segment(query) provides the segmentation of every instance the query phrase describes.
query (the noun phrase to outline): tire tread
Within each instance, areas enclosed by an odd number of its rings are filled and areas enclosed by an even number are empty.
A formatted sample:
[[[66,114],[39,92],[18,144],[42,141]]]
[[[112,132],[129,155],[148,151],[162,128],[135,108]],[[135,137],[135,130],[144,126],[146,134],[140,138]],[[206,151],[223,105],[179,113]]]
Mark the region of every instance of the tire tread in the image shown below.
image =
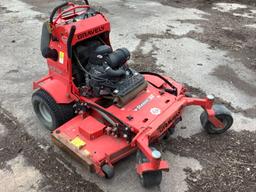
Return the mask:
[[[55,117],[55,122],[53,122],[53,127],[47,129],[53,130],[60,126],[69,120],[73,117],[74,117],[73,104],[74,103],[68,104],[57,104],[56,102],[45,90],[39,89],[32,95],[32,104],[34,100],[39,98],[41,99],[47,104],[49,108],[52,112]]]

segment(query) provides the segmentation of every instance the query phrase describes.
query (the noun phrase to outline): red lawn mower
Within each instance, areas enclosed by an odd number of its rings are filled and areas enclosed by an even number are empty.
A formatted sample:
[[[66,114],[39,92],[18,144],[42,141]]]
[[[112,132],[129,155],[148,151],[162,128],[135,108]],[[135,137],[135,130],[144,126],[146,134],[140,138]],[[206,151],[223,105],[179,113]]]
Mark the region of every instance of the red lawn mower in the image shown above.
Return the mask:
[[[184,107],[191,105],[197,105],[205,109],[200,118],[203,128],[210,134],[218,134],[223,133],[231,127],[233,120],[230,112],[223,105],[214,105],[214,97],[210,95],[205,98],[195,98],[188,94],[183,85],[178,83],[171,78],[150,72],[138,72],[128,66],[127,62],[130,57],[130,53],[125,47],[113,51],[109,39],[110,23],[102,13],[95,11],[86,0],[84,5],[76,5],[70,2],[65,3],[55,8],[52,13],[48,22],[44,23],[42,30],[41,49],[42,54],[47,60],[49,71],[48,75],[33,83],[34,92],[32,98],[33,107],[38,118],[46,128],[50,130],[53,141],[59,146],[67,150],[88,166],[89,170],[109,179],[114,176],[114,164],[120,160],[136,152],[136,171],[144,188],[160,185],[162,178],[162,171],[169,171],[168,162],[162,160],[160,151],[155,148],[154,144],[168,138],[173,132],[177,123],[182,120],[181,116]]]

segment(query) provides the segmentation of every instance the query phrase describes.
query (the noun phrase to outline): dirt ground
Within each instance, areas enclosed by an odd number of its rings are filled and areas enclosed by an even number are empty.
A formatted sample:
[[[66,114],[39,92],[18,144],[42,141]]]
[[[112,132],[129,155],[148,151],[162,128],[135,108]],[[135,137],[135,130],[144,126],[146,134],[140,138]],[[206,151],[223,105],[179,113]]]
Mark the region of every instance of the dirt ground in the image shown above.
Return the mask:
[[[205,12],[201,19],[190,18],[174,20],[183,24],[192,24],[204,30],[191,30],[187,33],[179,35],[172,33],[172,27],[160,32],[147,30],[144,34],[136,31],[136,27],[131,29],[137,32],[134,37],[128,36],[130,31],[123,26],[124,30],[114,32],[116,45],[125,42],[132,50],[132,59],[131,66],[140,71],[144,70],[162,73],[169,73],[164,65],[158,63],[162,56],[168,58],[173,50],[168,50],[163,54],[163,49],[155,43],[163,44],[168,40],[178,40],[188,38],[207,45],[211,51],[225,51],[225,58],[232,58],[233,63],[226,65],[219,64],[208,75],[219,80],[209,85],[204,85],[204,79],[199,84],[209,87],[219,83],[220,87],[216,93],[225,92],[221,87],[225,82],[240,94],[247,96],[243,98],[256,98],[256,78],[247,78],[246,71],[250,71],[252,75],[256,73],[256,22],[256,11],[256,4],[255,0],[153,0],[163,5],[163,9],[167,7],[182,9],[191,9]],[[168,187],[155,189],[152,191],[195,192],[252,192],[256,191],[256,131],[241,130],[237,131],[232,130],[220,136],[211,136],[202,131],[197,132],[186,137],[179,135],[181,131],[185,131],[191,126],[198,127],[200,126],[192,123],[178,127],[176,133],[169,143],[165,143],[162,150],[165,155],[174,154],[177,158],[181,157],[196,159],[203,169],[194,170],[192,166],[182,165],[179,172],[167,176],[172,179],[179,178],[174,184],[175,189],[169,188],[168,181],[163,181]],[[45,138],[45,131],[39,133],[44,136],[40,137],[31,133],[38,133],[33,129],[28,131],[26,127],[37,124],[28,120],[36,117],[30,113],[24,118],[22,113],[32,110],[30,106],[23,111],[23,107],[28,105],[25,100],[24,105],[18,106],[20,114],[16,113],[16,106],[5,103],[8,86],[0,94],[0,125],[4,126],[4,134],[0,134],[0,170],[12,170],[8,162],[19,155],[23,155],[28,164],[41,172],[43,178],[36,191],[91,191],[95,192],[102,191],[145,191],[133,183],[134,174],[129,175],[132,169],[127,170],[126,166],[119,168],[120,173],[114,181],[106,182],[83,174],[84,170],[69,159]],[[248,105],[246,99],[241,100],[241,106],[226,96],[227,98],[217,97],[216,102],[225,104],[233,113],[237,117],[242,116],[237,126],[243,127],[243,122],[252,121],[250,128],[255,130],[256,106],[255,102],[249,108],[242,105]],[[28,4],[33,6],[32,10],[43,13],[33,17],[40,22],[44,20],[52,5],[57,5],[56,1],[24,0]],[[111,1],[109,6],[104,7],[104,2],[94,4],[109,16],[113,17],[114,29],[120,27],[114,22],[120,22],[126,18],[120,13],[116,16],[109,7],[114,6],[117,2]],[[183,82],[186,75],[182,74],[179,77],[193,95],[201,97],[206,96],[206,90],[192,85],[188,82]],[[226,11],[220,11],[214,8],[219,2],[243,4],[247,7]],[[7,84],[12,84],[8,77],[16,78],[22,69],[18,68],[8,68],[4,67],[4,74],[3,78],[7,77]],[[2,44],[1,51],[8,48],[15,49],[20,40],[13,36]],[[136,2],[122,0],[123,6],[128,10],[140,5]],[[22,90],[17,86],[14,94],[18,94],[18,100],[29,96],[32,94],[28,91],[22,95]],[[16,12],[0,4],[0,15],[12,14]],[[171,63],[183,58],[180,48],[177,48],[177,56],[173,56]],[[43,71],[37,70],[38,66],[32,68],[34,78],[40,77]],[[208,63],[202,63],[198,60],[195,68],[199,69],[204,67]],[[0,23],[0,32],[7,27],[4,23]],[[235,65],[240,62],[246,69],[240,69]],[[32,48],[31,52],[38,53],[38,48]],[[133,160],[128,159],[125,163],[131,165]],[[18,18],[13,17],[17,20],[11,22],[23,23]],[[160,14],[154,19],[160,19],[165,16]],[[33,61],[26,61],[24,65],[33,63]],[[26,81],[24,87],[30,87]],[[185,178],[180,177],[185,171]],[[24,55],[18,58],[26,59]],[[211,56],[206,59],[211,62]],[[198,69],[195,74],[201,73]],[[187,117],[192,120],[194,116]],[[34,37],[37,41],[40,37]],[[29,191],[33,191],[33,185]],[[31,77],[29,83],[33,82]],[[202,55],[207,54],[202,51]],[[23,74],[32,75],[25,72]],[[4,53],[1,57],[5,58]],[[245,72],[240,74],[244,70]]]
[[[255,56],[256,38],[255,30],[251,28],[245,28],[244,25],[249,24],[255,24],[256,20],[251,18],[235,16],[231,13],[239,13],[249,11],[250,13],[250,8],[256,6],[256,2],[253,0],[229,0],[225,1],[213,0],[174,0],[176,1],[168,0],[162,0],[161,2],[166,5],[175,6],[185,8],[196,8],[210,13],[210,15],[204,17],[208,20],[199,22],[200,26],[204,27],[204,33],[202,34],[191,31],[187,36],[191,37],[200,41],[209,43],[213,48],[228,49],[232,55],[237,59],[242,61],[249,69],[256,71],[256,61]],[[212,9],[213,4],[221,2],[230,3],[239,3],[249,5],[247,8],[239,9],[232,12],[221,12]],[[198,23],[197,20],[193,22]],[[255,90],[252,91],[256,94]]]
[[[32,165],[39,170],[45,176],[44,181],[40,183],[40,185],[37,190],[39,191],[43,190],[51,192],[60,192],[69,191],[100,192],[102,191],[97,185],[85,180],[78,174],[74,168],[70,168],[69,163],[64,160],[59,154],[54,151],[52,147],[48,145],[45,141],[41,141],[37,140],[26,133],[23,128],[23,125],[18,122],[16,118],[12,116],[9,112],[0,107],[0,121],[8,130],[8,134],[1,138],[0,143],[0,169],[8,167],[6,163],[10,160],[21,154],[26,157],[27,162]]]
[[[165,146],[167,150],[171,151],[172,153],[181,155],[187,157],[191,157],[191,156],[200,161],[204,168],[202,170],[193,172],[190,168],[184,169],[187,175],[186,181],[189,185],[189,191],[194,192],[217,192],[230,191],[243,192],[248,191],[252,192],[256,190],[256,134],[248,131],[239,132],[229,131],[228,133],[221,135],[208,135],[204,132],[194,135],[188,139],[178,137],[172,140]],[[202,90],[187,85],[188,90],[194,95],[200,96],[202,97],[206,95]],[[238,112],[228,102],[224,101],[220,98],[217,98],[218,103],[221,103],[228,107],[231,111]],[[245,115],[249,115],[251,118],[255,118],[255,112],[241,111]]]
[[[241,133],[229,132],[221,136],[210,136],[204,133],[197,134],[188,139],[184,139],[179,137],[171,141],[167,148],[171,152],[185,156],[193,157],[199,160],[204,167],[202,170],[194,172],[190,169],[185,169],[187,176],[186,180],[189,185],[189,191],[194,192],[212,192],[235,191],[239,192],[246,191],[252,192],[256,190],[256,161],[255,157],[256,145],[256,134],[245,131]]]
[[[197,134],[188,139],[178,137],[171,141],[167,148],[173,153],[191,157],[192,156],[200,161],[204,166],[202,170],[194,172],[189,168],[185,170],[187,175],[186,181],[189,183],[189,191],[193,192],[196,191],[212,192],[235,191],[239,192],[246,191],[256,191],[256,137],[255,133],[245,131],[240,133],[230,132],[221,136],[210,136],[204,133]],[[238,17],[226,12],[221,13],[212,9],[212,4],[219,2],[248,4],[248,8],[236,10],[232,13],[241,13],[256,5],[255,0],[229,0],[225,1],[211,0],[177,0],[173,1],[169,0],[162,0],[161,2],[166,5],[187,8],[196,8],[210,13],[210,15],[204,16],[208,19],[204,21],[191,21],[197,23],[204,28],[204,33],[190,32],[187,36],[209,44],[213,49],[217,48],[220,49],[229,50],[229,54],[233,56],[251,70],[256,71],[256,36],[255,29],[243,27],[246,24],[254,24],[256,20],[243,17]],[[234,85],[251,95],[256,96],[256,88],[255,84],[248,84],[238,79],[236,74],[232,69],[227,66],[220,66],[213,74],[227,81],[232,81]],[[235,109],[222,99],[218,98],[219,102],[225,104],[234,112],[242,112],[246,115],[252,118],[256,118],[256,107],[254,106],[246,111]],[[202,90],[187,85],[188,89],[194,94],[200,96],[205,96]]]

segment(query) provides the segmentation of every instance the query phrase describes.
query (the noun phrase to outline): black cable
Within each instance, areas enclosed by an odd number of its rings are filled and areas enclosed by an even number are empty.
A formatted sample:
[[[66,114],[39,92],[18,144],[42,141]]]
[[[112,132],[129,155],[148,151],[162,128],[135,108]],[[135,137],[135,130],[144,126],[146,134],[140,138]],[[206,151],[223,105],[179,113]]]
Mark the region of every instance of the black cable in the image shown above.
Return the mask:
[[[98,107],[98,106],[91,103],[86,103],[87,105],[88,106],[92,108],[94,108],[102,112],[116,120],[117,122],[123,125],[124,125],[124,126],[129,128],[129,126],[127,125],[121,120],[111,113],[105,110],[100,107]]]
[[[150,72],[140,72],[138,73],[145,74],[156,76],[160,78],[161,79],[166,83],[173,89],[174,89],[174,95],[177,96],[177,88],[165,78],[162,76],[156,73]]]
[[[73,51],[75,58],[78,64],[82,71],[83,71],[89,75],[91,77],[98,81],[102,81],[106,82],[107,80],[103,78],[97,77],[92,74],[83,67],[75,51]]]

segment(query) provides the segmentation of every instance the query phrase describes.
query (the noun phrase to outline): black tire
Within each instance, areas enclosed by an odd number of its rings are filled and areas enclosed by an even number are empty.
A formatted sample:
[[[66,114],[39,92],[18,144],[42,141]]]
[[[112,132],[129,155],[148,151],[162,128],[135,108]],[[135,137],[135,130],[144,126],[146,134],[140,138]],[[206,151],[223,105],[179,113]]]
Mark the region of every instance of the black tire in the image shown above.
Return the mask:
[[[138,175],[139,177],[140,182],[143,187],[147,188],[151,188],[160,185],[162,180],[162,171],[160,170],[156,170],[158,171],[152,171],[143,173],[142,175]],[[139,150],[138,149],[136,156],[136,163],[139,164],[143,163],[148,162],[148,160],[144,154]],[[154,149],[153,147],[150,148]]]
[[[48,130],[53,131],[60,126],[69,120],[73,117],[74,117],[73,103],[69,104],[57,104],[55,101],[46,91],[39,89],[32,95],[32,102],[35,113],[40,121]]]
[[[109,179],[113,178],[114,174],[114,168],[109,166],[108,164],[104,164],[102,167],[102,171],[104,172],[105,176],[105,178]]]
[[[175,127],[173,128],[169,128],[165,135],[163,136],[163,140],[166,141],[170,141],[171,137],[175,132]]]
[[[218,128],[213,125],[209,120],[208,118],[208,114],[205,110],[200,116],[200,119],[202,126],[206,131],[209,134],[221,134],[225,132],[232,126],[233,122],[233,118],[230,112],[225,106],[221,105],[214,105],[213,108],[215,112],[216,115],[214,116],[217,118],[224,124],[224,128]]]
[[[162,171],[158,170],[160,171],[156,171],[146,172],[139,176],[140,180],[140,184],[141,183],[143,187],[148,188],[150,188],[155,187],[160,185],[162,180]]]

